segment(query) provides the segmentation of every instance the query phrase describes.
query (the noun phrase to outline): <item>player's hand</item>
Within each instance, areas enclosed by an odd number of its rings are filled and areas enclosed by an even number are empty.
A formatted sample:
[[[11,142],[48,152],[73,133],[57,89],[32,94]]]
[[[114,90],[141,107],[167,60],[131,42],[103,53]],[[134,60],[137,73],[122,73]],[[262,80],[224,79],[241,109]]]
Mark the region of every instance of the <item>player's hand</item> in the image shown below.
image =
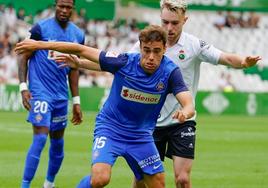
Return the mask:
[[[73,107],[73,116],[71,120],[71,121],[74,125],[78,125],[81,124],[82,120],[83,122],[82,116],[82,112],[80,106],[80,104],[74,104]]]
[[[253,56],[255,57],[251,56],[247,56],[242,62],[241,64],[243,68],[246,68],[254,66],[256,64],[257,64],[258,61],[262,59],[261,58],[260,56]]]
[[[18,54],[22,54],[30,51],[34,51],[38,49],[37,46],[38,48],[38,41],[37,41],[30,39],[27,39],[23,40],[23,41],[16,44],[15,51]]]
[[[30,92],[28,91],[30,90],[25,90],[21,92],[22,98],[22,103],[25,109],[29,111],[31,109],[30,100],[32,97]]]
[[[177,120],[181,123],[184,123],[187,118],[186,114],[181,110],[177,110],[173,115],[172,118],[175,119],[179,119]]]
[[[80,65],[79,58],[75,55],[67,54],[64,54],[56,56],[55,61],[58,63],[62,63],[64,64],[60,64],[59,67],[64,67],[68,66],[74,69],[78,69],[79,67],[79,63]]]

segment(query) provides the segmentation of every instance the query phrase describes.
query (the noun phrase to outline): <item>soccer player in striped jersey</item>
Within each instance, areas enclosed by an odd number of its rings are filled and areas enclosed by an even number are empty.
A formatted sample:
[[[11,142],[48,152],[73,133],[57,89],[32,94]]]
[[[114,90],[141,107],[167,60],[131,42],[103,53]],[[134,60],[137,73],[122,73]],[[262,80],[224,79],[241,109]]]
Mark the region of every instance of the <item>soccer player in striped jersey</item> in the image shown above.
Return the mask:
[[[118,156],[124,157],[134,174],[138,180],[144,179],[146,185],[150,188],[163,188],[165,185],[164,180],[163,167],[156,147],[155,146],[152,134],[160,111],[168,94],[171,92],[183,107],[174,111],[173,118],[183,122],[194,115],[194,111],[192,98],[188,90],[185,86],[179,69],[174,63],[164,56],[166,43],[166,32],[159,26],[150,26],[141,31],[139,36],[141,53],[130,53],[118,54],[110,52],[106,52],[93,48],[71,43],[45,42],[27,40],[17,45],[16,49],[17,53],[22,53],[27,50],[50,49],[78,55],[86,58],[94,62],[99,62],[99,67],[103,71],[108,71],[114,74],[114,78],[110,94],[102,109],[96,118],[96,125],[94,133],[94,142],[92,150],[92,163],[91,176],[87,176],[79,183],[78,188],[103,187],[107,185],[110,180],[112,167]],[[89,61],[67,61],[65,65],[75,68],[79,67],[83,68],[94,69],[97,67],[91,65]],[[63,61],[60,57],[57,61]]]

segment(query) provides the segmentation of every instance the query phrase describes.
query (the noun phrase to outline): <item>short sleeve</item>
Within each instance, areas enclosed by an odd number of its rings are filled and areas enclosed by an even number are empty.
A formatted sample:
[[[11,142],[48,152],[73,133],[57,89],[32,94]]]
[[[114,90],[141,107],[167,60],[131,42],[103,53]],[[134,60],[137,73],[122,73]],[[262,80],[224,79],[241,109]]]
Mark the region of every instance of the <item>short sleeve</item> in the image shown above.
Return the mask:
[[[198,58],[203,62],[207,62],[211,63],[215,65],[218,64],[222,51],[216,48],[212,45],[208,44],[204,41],[203,40],[199,40],[200,50],[200,54],[199,52]]]
[[[113,52],[106,52],[102,51],[100,54],[99,59],[101,70],[113,73],[114,74],[116,72],[125,65],[128,61],[128,55],[126,54],[120,54]]]
[[[41,40],[42,39],[41,28],[39,24],[35,24],[31,29],[30,32],[31,34],[30,39],[39,40]]]
[[[84,33],[81,41],[80,44],[83,45],[85,44],[85,36]]]

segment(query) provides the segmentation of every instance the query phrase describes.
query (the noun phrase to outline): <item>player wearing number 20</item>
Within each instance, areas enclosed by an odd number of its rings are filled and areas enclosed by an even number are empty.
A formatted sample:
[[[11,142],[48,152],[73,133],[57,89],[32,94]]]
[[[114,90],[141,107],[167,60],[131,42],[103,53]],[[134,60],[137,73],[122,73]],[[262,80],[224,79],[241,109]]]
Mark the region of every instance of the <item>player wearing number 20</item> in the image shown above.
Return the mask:
[[[77,69],[63,68],[65,69],[58,68],[58,64],[54,60],[55,56],[60,53],[49,50],[40,50],[33,53],[27,53],[20,56],[19,74],[20,82],[20,89],[22,96],[22,101],[24,106],[29,112],[28,120],[33,126],[33,140],[26,158],[23,178],[22,183],[22,188],[29,187],[37,169],[41,153],[46,143],[48,133],[50,137],[49,161],[46,179],[43,188],[49,188],[54,187],[54,180],[56,175],[59,170],[64,157],[64,142],[63,138],[65,128],[67,124],[68,94],[67,75],[69,78],[69,83],[73,98],[73,114],[72,123],[76,125],[81,123],[82,119],[82,114],[80,109],[78,87],[78,80],[79,74]],[[55,17],[39,21],[30,31],[32,39],[43,41],[65,41],[84,44],[84,34],[79,28],[69,21],[74,5],[74,0],[55,0]],[[26,83],[27,75],[28,73],[29,91]]]

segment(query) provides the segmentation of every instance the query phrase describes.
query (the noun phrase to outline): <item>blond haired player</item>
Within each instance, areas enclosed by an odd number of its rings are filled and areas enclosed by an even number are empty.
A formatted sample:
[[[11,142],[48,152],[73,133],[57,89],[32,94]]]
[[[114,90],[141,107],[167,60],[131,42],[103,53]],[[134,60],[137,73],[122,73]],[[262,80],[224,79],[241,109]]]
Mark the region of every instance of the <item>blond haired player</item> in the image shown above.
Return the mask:
[[[215,65],[220,64],[230,66],[236,68],[245,68],[253,66],[261,59],[259,56],[254,57],[250,56],[244,57],[234,54],[223,52],[192,35],[183,32],[183,27],[189,17],[186,16],[187,4],[186,0],[160,0],[161,11],[161,15],[160,15],[162,26],[168,33],[167,48],[165,55],[167,56],[180,67],[185,82],[195,99],[197,91],[200,72],[200,68],[201,62],[207,62]],[[176,120],[172,119],[172,115],[179,105],[174,96],[168,95],[167,99],[161,111],[154,134],[154,139],[162,160],[163,162],[165,155],[173,160],[173,164],[175,177],[175,183],[178,188],[190,188],[191,184],[190,175],[194,158],[196,122],[195,117],[190,119],[183,123],[180,123]],[[142,181],[135,181],[133,187],[140,188],[144,187],[144,186]],[[138,44],[130,51],[137,51]]]

